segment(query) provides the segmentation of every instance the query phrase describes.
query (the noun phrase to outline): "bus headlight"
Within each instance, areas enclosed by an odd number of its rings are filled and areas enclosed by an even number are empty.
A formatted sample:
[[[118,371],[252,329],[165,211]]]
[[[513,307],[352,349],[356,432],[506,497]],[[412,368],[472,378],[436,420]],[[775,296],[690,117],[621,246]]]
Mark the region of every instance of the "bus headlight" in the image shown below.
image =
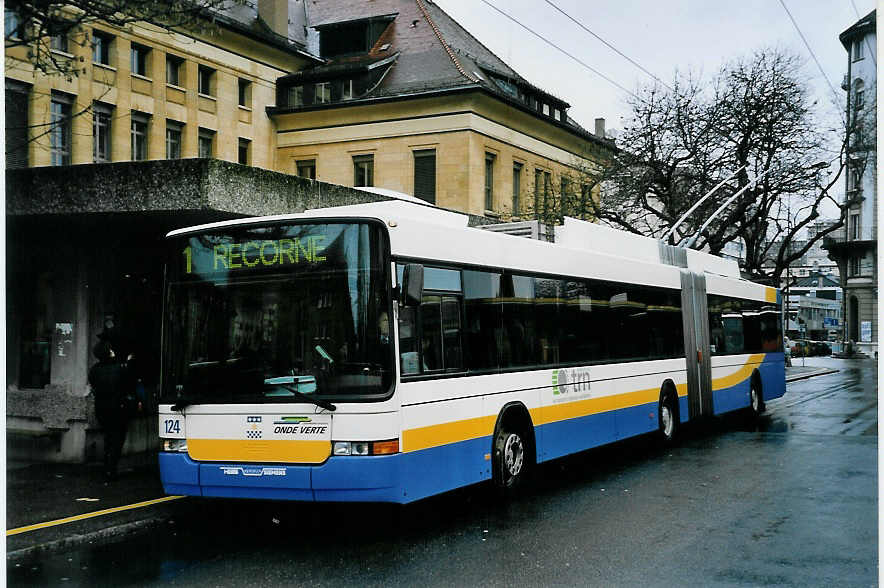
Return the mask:
[[[394,439],[385,441],[337,441],[333,442],[333,455],[338,456],[358,456],[381,455],[399,453],[399,439]]]
[[[168,452],[186,452],[188,448],[187,447],[187,439],[163,439],[163,451]]]

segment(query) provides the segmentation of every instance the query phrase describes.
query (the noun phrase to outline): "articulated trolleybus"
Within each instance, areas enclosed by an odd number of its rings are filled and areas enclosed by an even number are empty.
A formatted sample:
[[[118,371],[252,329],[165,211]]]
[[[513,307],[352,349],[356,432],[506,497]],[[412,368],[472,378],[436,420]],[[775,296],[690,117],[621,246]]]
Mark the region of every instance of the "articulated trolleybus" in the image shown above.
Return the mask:
[[[468,227],[468,216],[402,200],[309,211],[304,214],[236,220],[170,232],[163,328],[162,397],[159,408],[160,468],[165,492],[182,495],[326,501],[408,502],[489,479],[504,490],[518,486],[538,463],[637,435],[656,432],[665,442],[689,420],[739,410],[757,413],[786,390],[779,291],[742,280],[735,262],[571,219],[557,229],[554,243]]]

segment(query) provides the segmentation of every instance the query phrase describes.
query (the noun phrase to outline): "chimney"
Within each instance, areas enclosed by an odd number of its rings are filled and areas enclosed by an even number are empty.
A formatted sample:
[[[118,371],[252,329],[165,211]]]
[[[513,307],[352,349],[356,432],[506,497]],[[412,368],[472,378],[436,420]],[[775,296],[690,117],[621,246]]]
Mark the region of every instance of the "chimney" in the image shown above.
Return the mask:
[[[601,138],[605,137],[605,118],[595,118],[595,135]]]
[[[289,0],[258,0],[257,4],[259,17],[266,23],[273,32],[287,39],[289,38]]]

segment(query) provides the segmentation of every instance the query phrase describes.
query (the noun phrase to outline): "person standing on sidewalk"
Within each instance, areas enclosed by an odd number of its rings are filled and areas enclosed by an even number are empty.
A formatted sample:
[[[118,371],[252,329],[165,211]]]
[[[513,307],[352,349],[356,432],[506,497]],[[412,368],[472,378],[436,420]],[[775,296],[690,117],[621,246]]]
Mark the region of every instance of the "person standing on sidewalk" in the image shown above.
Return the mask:
[[[105,476],[109,479],[116,478],[117,468],[126,435],[129,421],[133,408],[135,385],[127,363],[117,362],[114,349],[108,340],[102,340],[94,347],[93,352],[99,362],[90,369],[88,377],[95,399],[95,413],[104,433],[104,458]]]

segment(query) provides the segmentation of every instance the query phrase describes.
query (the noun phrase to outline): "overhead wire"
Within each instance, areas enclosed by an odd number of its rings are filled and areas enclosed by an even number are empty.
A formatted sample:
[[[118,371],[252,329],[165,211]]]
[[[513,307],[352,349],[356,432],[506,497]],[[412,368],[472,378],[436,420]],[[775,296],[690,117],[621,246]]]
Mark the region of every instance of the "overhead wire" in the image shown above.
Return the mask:
[[[545,0],[548,4],[578,26],[601,42],[609,48],[656,81],[671,91],[675,90],[654,74],[618,49],[612,44],[591,30],[585,25],[569,14],[550,0]]]
[[[533,35],[545,42],[614,86],[638,100],[643,100],[637,95],[631,91],[577,57],[530,28],[493,4],[487,0],[480,0],[484,3],[497,12]]]
[[[836,104],[840,104],[841,98],[835,88],[816,56],[798,24],[786,5],[784,0],[778,0],[784,9],[807,49],[822,75],[832,92]]]

